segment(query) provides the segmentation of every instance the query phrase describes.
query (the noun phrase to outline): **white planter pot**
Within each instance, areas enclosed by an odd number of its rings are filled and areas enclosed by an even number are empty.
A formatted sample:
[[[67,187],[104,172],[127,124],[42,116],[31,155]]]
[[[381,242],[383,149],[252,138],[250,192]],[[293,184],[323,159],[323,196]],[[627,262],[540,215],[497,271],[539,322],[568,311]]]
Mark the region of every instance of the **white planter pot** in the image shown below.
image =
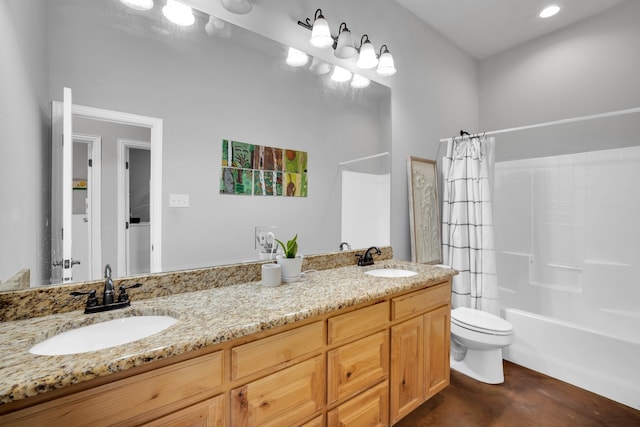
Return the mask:
[[[276,259],[278,264],[282,266],[282,281],[289,283],[290,282],[295,282],[299,280],[302,267],[303,256],[299,254],[294,258],[286,258],[281,255],[277,255]]]

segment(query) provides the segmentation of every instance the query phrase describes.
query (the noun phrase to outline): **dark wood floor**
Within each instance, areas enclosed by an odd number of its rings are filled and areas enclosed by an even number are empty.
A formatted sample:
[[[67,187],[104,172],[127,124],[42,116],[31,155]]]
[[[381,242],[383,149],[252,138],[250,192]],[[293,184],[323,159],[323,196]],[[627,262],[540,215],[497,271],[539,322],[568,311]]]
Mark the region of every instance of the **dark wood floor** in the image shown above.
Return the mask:
[[[455,371],[451,371],[451,385],[400,421],[396,426],[403,427],[439,426],[446,427],[500,427],[505,426],[528,427],[593,427],[597,426],[618,427],[640,427],[640,412],[629,407],[528,369],[505,361],[505,383],[498,385],[491,385],[478,382]]]

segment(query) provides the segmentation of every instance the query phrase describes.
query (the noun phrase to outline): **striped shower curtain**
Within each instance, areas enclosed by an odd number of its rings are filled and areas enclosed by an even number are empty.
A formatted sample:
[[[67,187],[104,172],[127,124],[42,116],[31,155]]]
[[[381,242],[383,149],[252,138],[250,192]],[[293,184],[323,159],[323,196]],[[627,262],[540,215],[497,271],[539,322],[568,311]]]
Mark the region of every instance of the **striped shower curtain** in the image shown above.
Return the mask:
[[[493,178],[494,138],[475,137],[448,141],[446,156],[443,160],[443,228],[442,232],[443,248],[443,262],[460,272],[452,280],[452,307],[468,307],[499,315],[498,291],[494,247],[494,239],[491,190]]]

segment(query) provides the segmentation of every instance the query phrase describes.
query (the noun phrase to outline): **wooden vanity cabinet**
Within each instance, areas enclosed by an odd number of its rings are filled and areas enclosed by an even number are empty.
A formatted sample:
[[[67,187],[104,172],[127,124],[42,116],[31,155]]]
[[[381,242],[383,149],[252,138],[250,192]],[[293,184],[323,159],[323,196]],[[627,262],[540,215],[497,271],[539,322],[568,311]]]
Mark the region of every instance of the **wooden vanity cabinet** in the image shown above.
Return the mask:
[[[371,304],[324,314],[297,324],[219,344],[209,353],[158,368],[107,383],[90,387],[0,416],[0,425],[94,426],[119,425],[214,427],[273,426],[331,427],[386,426],[393,424],[449,384],[450,280],[437,285],[400,295],[385,297]]]
[[[449,354],[450,338],[450,283],[444,283],[400,297],[392,299],[392,321],[403,320],[391,327],[390,417],[392,425],[402,418],[449,384],[450,380]]]

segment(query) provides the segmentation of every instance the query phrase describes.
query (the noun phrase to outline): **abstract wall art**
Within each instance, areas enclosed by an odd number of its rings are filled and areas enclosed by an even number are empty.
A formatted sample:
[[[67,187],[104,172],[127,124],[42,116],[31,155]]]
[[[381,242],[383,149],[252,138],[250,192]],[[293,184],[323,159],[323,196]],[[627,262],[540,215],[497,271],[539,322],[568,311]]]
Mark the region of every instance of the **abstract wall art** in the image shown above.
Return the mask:
[[[220,193],[236,195],[273,196],[307,197],[308,193],[307,161],[308,157],[307,152],[227,140],[222,140],[222,165],[220,179]]]

